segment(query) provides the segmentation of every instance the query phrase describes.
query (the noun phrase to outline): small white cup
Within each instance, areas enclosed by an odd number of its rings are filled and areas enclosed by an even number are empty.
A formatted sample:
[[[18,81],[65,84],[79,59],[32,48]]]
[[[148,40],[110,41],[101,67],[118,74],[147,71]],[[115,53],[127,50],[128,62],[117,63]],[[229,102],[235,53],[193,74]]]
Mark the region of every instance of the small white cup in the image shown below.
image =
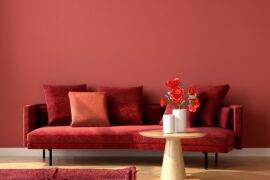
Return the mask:
[[[174,117],[175,119],[174,115],[170,114],[165,114],[167,115],[163,115],[163,133],[174,133],[175,126],[175,122]]]

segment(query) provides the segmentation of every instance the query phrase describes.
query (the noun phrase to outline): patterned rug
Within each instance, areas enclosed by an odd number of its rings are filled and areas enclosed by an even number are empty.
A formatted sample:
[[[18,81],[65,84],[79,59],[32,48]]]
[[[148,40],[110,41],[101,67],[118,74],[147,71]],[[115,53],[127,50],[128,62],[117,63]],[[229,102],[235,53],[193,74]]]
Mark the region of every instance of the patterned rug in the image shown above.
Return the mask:
[[[54,168],[34,169],[0,169],[0,179],[3,180],[135,180],[136,178],[136,169],[133,165],[133,167],[131,167],[120,169],[80,169],[58,168]]]

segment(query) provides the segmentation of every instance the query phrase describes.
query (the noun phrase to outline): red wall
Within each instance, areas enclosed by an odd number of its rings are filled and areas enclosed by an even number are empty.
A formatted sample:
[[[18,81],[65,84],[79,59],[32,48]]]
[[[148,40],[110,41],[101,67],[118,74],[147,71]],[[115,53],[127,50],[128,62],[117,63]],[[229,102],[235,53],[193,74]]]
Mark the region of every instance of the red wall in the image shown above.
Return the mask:
[[[232,88],[226,102],[244,105],[244,141],[245,147],[270,147],[270,114],[268,109],[270,96],[270,84],[268,78],[270,61],[270,1],[266,0],[207,0],[201,1],[187,0],[54,0],[0,0],[0,76],[1,80],[0,97],[1,120],[0,129],[0,147],[13,147],[22,146],[22,108],[24,104],[43,102],[42,89],[42,83],[65,84],[73,84],[85,82],[90,86],[103,85],[123,86],[144,85],[149,102],[157,102],[164,89],[163,82],[168,78],[180,75],[189,84],[214,84],[229,83]]]

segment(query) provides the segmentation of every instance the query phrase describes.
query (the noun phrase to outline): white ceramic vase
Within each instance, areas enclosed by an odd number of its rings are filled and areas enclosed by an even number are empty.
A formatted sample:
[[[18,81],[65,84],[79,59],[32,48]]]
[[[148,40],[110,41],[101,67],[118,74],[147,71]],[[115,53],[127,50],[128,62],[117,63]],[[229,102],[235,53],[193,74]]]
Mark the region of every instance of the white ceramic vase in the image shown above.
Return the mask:
[[[174,131],[175,133],[186,132],[186,118],[187,110],[185,109],[173,109],[174,121],[175,121],[174,123],[175,127]]]
[[[163,133],[174,133],[175,125],[174,115],[170,114],[166,114],[164,115],[163,116]]]

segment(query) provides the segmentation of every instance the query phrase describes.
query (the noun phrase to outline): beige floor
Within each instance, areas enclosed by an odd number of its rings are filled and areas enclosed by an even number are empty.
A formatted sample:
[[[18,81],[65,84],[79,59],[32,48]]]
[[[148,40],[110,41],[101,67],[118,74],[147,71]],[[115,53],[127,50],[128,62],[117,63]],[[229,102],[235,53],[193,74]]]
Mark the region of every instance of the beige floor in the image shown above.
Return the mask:
[[[220,157],[218,167],[215,167],[213,160],[213,157],[209,157],[209,170],[205,170],[201,167],[203,167],[203,157],[185,157],[186,171],[189,179],[200,179],[221,180],[225,179],[234,180],[248,180],[252,179],[259,180],[265,180],[270,179],[270,157]],[[118,168],[125,167],[130,165],[134,165],[138,168],[137,178],[140,180],[150,180],[159,179],[160,172],[162,159],[159,157],[113,157],[109,158],[99,157],[77,157],[73,158],[67,157],[54,157],[54,165],[59,167],[76,168]],[[42,160],[42,158],[34,157],[11,157],[13,158],[5,157],[0,157],[0,168],[48,168],[47,163]]]

